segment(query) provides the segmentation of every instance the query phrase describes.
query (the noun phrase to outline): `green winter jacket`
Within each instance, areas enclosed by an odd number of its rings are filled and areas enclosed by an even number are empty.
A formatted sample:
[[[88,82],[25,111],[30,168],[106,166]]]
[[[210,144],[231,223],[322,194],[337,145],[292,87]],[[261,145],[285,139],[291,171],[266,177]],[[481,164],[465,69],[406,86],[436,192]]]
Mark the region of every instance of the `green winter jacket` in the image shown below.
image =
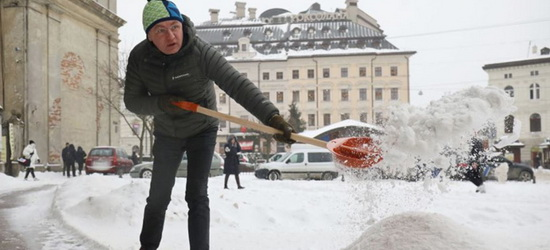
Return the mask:
[[[156,48],[153,43],[146,39],[134,47],[128,59],[125,83],[124,101],[127,109],[139,115],[154,115],[154,135],[160,135],[181,138],[193,136],[207,129],[218,125],[217,119],[197,113],[188,112],[181,116],[169,116],[161,111],[158,104],[159,96],[166,95],[174,95],[212,110],[216,110],[216,98],[214,84],[215,83],[232,98],[266,125],[272,116],[279,113],[278,109],[272,104],[250,80],[243,76],[213,47],[196,36],[193,24],[188,17],[184,15],[184,44],[178,53],[171,55],[165,55]]]

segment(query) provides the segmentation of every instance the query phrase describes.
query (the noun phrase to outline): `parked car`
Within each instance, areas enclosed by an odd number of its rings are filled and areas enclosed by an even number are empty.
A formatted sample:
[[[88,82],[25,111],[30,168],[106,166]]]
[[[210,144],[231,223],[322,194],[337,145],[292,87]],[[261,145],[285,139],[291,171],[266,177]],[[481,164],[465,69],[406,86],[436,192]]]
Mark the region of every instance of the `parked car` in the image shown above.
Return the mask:
[[[108,146],[98,146],[92,148],[88,154],[86,159],[85,168],[85,174],[100,173],[107,174],[111,173],[121,176],[125,173],[129,172],[133,165],[132,161],[124,149],[120,147]]]
[[[276,161],[286,154],[286,152],[278,152],[280,153],[276,153],[271,156],[267,161],[268,162],[272,162]]]
[[[130,176],[133,178],[151,178],[153,171],[153,162],[146,162],[139,164],[135,165],[130,171]],[[216,151],[214,153],[210,170],[210,177],[218,176],[223,174],[223,170],[224,160]],[[185,153],[180,164],[175,177],[187,177],[187,171],[188,159],[186,153]]]
[[[242,153],[238,153],[239,161],[239,171],[242,172],[254,172],[255,168],[253,163],[249,160],[249,157]]]
[[[513,162],[503,156],[499,155],[500,156],[495,156],[491,158],[488,162],[491,168],[486,176],[487,179],[496,179],[494,172],[495,168],[497,168],[501,163],[505,163],[508,165],[507,180],[527,181],[531,181],[536,182],[533,168],[526,164]]]
[[[292,149],[278,160],[273,162],[259,164],[258,168],[255,172],[255,177],[262,179],[276,180],[283,179],[310,179],[331,180],[338,177],[338,171],[332,159],[332,155],[329,150],[322,148],[311,146],[300,146],[296,147],[293,144],[294,149]]]

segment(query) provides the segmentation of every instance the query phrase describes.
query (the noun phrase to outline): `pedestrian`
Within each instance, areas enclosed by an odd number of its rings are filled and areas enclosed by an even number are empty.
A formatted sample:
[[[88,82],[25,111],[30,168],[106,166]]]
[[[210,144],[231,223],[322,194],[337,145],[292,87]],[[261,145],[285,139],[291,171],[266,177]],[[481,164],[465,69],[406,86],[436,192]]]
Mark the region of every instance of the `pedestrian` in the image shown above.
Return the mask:
[[[26,173],[24,179],[26,181],[30,173],[35,181],[39,180],[37,179],[35,175],[34,171],[36,163],[40,163],[40,161],[36,148],[35,142],[32,140],[30,140],[28,145],[24,148],[23,153],[22,153],[24,158],[30,160],[30,162],[28,166],[26,166]]]
[[[239,158],[238,154],[241,150],[240,145],[234,135],[229,135],[227,145],[226,143],[224,147],[224,151],[226,156],[224,163],[224,169],[223,171],[225,175],[224,189],[228,189],[227,185],[229,177],[231,174],[235,175],[235,179],[239,190],[245,188],[240,184],[239,173],[240,173],[239,168]]]
[[[141,249],[158,249],[161,240],[166,211],[174,184],[176,172],[185,151],[188,157],[188,171],[185,194],[185,198],[188,205],[188,234],[190,249],[209,249],[210,210],[207,189],[209,172],[215,147],[218,128],[218,119],[180,109],[172,103],[179,101],[187,101],[199,104],[208,109],[216,110],[216,99],[214,83],[263,123],[284,132],[273,137],[280,142],[293,143],[289,136],[294,130],[290,124],[284,120],[277,109],[252,82],[232,67],[216,49],[196,36],[193,23],[187,16],[181,15],[175,4],[171,1],[149,0],[145,6],[143,12],[143,25],[146,35],[146,39],[134,47],[129,56],[125,80],[124,101],[127,109],[139,115],[154,115],[154,131],[155,139],[153,149],[154,161],[149,193],[144,211],[144,217],[140,237]]]
[[[134,165],[140,164],[139,163],[139,158],[136,151],[133,150],[132,153],[131,159]]]
[[[68,165],[67,160],[67,155],[69,148],[70,143],[66,142],[65,146],[62,150],[61,156],[62,156],[63,165],[63,169],[62,173],[64,177]]]
[[[82,173],[83,168],[85,160],[86,155],[87,155],[81,146],[78,146],[77,150],[75,154],[76,162],[78,165],[78,170],[80,176]]]
[[[71,174],[70,172],[72,172],[73,177],[76,177],[75,163],[76,161],[76,152],[75,148],[73,144],[70,144],[66,153],[66,161],[67,165],[66,169],[67,173],[67,177],[70,178]]]
[[[473,137],[470,142],[470,152],[468,161],[468,165],[466,169],[465,175],[469,181],[470,181],[477,187],[475,192],[485,193],[486,191],[483,179],[481,170],[484,159],[483,151],[484,151],[482,142],[479,138]]]

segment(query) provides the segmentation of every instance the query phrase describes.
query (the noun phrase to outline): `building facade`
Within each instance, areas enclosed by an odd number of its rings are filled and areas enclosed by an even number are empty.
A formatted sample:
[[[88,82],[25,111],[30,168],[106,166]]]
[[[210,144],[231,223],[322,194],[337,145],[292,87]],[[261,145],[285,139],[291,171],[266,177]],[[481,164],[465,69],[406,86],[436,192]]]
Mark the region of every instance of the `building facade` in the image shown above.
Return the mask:
[[[550,81],[550,49],[544,48],[536,53],[540,55],[528,59],[496,63],[484,65],[483,68],[488,74],[489,78],[489,86],[493,86],[502,89],[514,98],[517,111],[504,119],[503,121],[497,121],[497,138],[506,135],[519,132],[519,141],[507,148],[510,151],[514,154],[514,161],[528,163],[534,166],[544,165],[546,167],[550,167],[550,150],[549,146],[550,130]]]
[[[0,97],[3,110],[2,118],[6,121],[13,116],[19,117],[22,122],[15,124],[3,124],[12,129],[5,129],[3,134],[10,132],[13,139],[13,158],[19,156],[22,148],[30,139],[35,140],[42,163],[53,164],[60,164],[60,153],[66,141],[88,150],[95,145],[118,145],[120,136],[119,115],[110,103],[116,99],[119,92],[119,84],[113,74],[118,71],[118,29],[126,22],[116,15],[116,0],[2,0],[0,4],[0,77]]]
[[[409,58],[416,52],[400,50],[388,41],[376,20],[358,8],[358,0],[345,0],[346,8],[337,9],[333,12],[324,11],[319,4],[315,3],[305,11],[295,14],[281,8],[269,9],[256,17],[256,8],[249,8],[246,16],[245,2],[236,2],[235,18],[219,19],[218,9],[210,9],[211,19],[196,26],[198,36],[210,43],[220,51],[236,69],[253,81],[279,109],[284,117],[288,117],[290,104],[295,103],[306,122],[306,129],[311,130],[349,119],[375,124],[381,124],[387,115],[388,106],[395,103],[409,103]],[[218,88],[218,111],[249,120],[258,121],[253,116]],[[239,125],[221,121],[218,142],[223,144],[227,135],[246,131]],[[245,150],[254,150],[266,148],[258,141],[246,137],[246,133],[241,134],[247,145],[255,142]]]

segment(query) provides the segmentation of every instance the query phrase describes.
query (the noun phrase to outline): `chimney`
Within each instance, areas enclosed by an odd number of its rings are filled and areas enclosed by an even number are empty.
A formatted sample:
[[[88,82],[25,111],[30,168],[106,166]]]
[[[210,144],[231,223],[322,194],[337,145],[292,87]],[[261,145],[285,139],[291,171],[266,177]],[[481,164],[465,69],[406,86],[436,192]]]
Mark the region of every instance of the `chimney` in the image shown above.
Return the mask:
[[[250,8],[248,9],[249,13],[249,19],[256,19],[256,10],[258,9],[254,8]]]
[[[245,17],[245,9],[246,3],[244,2],[237,2],[235,3],[236,7],[236,17],[237,19],[241,19]]]
[[[218,23],[218,15],[220,10],[218,9],[209,9],[211,21],[213,23]]]

